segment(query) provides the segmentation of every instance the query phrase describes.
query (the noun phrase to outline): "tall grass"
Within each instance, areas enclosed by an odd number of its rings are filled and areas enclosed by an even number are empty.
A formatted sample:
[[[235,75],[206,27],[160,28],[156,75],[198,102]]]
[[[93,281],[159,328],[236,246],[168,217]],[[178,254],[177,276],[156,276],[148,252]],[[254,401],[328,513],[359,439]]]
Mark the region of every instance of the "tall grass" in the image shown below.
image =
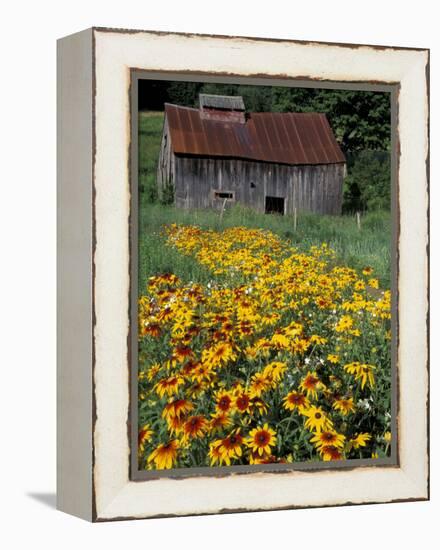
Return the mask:
[[[384,212],[375,212],[367,214],[361,219],[361,229],[358,228],[355,217],[350,215],[338,216],[326,216],[302,213],[298,217],[297,231],[294,231],[293,216],[284,216],[259,214],[251,209],[237,206],[226,210],[221,220],[218,212],[207,210],[182,210],[169,206],[154,204],[144,204],[140,206],[139,227],[139,291],[143,291],[148,277],[159,272],[173,272],[185,280],[205,282],[211,278],[210,273],[199,264],[166,246],[162,230],[163,226],[172,223],[195,224],[205,229],[209,228],[220,231],[225,228],[236,226],[255,227],[270,230],[301,250],[306,251],[313,245],[319,245],[324,242],[337,252],[337,263],[359,269],[370,265],[379,279],[382,287],[389,287],[391,253],[390,249],[391,227],[390,213]]]
[[[139,156],[138,160],[139,164],[139,194],[141,203],[150,202],[157,199],[156,173],[157,161],[159,155],[163,126],[164,114],[155,112],[141,112],[139,115]]]

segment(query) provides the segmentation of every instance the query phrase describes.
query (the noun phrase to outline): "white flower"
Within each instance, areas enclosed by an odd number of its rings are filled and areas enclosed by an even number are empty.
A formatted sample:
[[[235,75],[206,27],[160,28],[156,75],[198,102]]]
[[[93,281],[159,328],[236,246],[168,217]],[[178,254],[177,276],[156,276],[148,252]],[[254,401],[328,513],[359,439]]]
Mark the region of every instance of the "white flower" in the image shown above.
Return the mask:
[[[358,401],[358,406],[361,408],[368,410],[372,407],[367,399],[363,399]]]

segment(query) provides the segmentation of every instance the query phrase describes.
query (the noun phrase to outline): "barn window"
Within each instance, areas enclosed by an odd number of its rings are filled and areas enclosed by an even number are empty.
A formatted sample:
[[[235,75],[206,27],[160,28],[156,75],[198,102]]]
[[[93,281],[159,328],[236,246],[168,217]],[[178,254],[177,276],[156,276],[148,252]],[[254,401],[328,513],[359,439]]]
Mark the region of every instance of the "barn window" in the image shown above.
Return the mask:
[[[234,193],[230,191],[214,191],[214,196],[215,198],[224,199],[233,199],[234,197]]]
[[[281,197],[266,196],[265,201],[265,213],[269,213],[274,214],[272,213],[280,214],[284,215],[284,209],[285,199]]]

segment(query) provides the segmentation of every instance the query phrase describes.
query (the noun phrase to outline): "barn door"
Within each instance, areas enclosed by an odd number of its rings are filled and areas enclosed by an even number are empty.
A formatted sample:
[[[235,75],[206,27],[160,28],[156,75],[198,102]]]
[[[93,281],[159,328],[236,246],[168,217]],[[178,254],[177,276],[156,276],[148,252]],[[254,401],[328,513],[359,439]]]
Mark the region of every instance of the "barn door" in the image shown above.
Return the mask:
[[[285,198],[283,197],[265,196],[265,214],[279,214],[284,215],[285,211]]]

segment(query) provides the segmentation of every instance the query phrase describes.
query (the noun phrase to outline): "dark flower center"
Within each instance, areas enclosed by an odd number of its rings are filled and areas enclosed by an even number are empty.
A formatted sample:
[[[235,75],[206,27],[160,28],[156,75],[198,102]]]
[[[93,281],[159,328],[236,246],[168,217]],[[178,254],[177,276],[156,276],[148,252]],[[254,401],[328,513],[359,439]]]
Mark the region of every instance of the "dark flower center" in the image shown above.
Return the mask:
[[[230,403],[230,398],[228,397],[222,397],[219,402],[220,408],[228,408]]]

